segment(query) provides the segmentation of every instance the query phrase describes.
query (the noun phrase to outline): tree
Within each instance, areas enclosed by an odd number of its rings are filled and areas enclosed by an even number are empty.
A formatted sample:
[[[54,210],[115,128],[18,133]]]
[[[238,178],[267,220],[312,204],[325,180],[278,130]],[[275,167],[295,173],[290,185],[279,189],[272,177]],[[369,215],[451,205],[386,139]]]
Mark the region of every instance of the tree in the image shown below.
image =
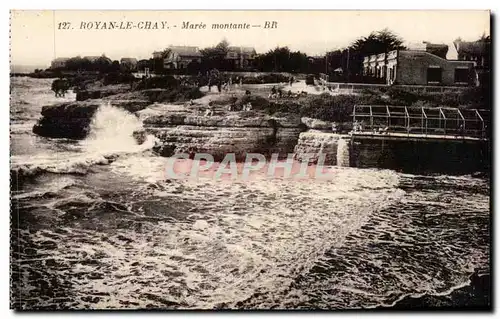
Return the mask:
[[[224,69],[227,67],[226,62],[226,57],[229,51],[229,42],[225,38],[215,46],[207,48],[200,50],[202,57],[202,64],[205,69],[210,69],[215,68],[220,69]]]
[[[110,71],[112,64],[112,60],[107,57],[103,54],[102,56],[98,58],[95,62],[92,63],[94,69],[100,72],[105,73]]]
[[[349,66],[347,69],[348,74],[355,74],[359,75],[362,74],[362,65],[364,57],[370,55],[384,53],[394,50],[402,50],[407,48],[403,44],[403,39],[398,36],[387,28],[380,31],[370,33],[367,37],[362,37],[354,41],[348,49],[349,56],[348,60]]]
[[[309,72],[309,63],[307,55],[298,51],[293,52],[289,48],[285,46],[286,47],[276,47],[275,49],[271,50],[264,54],[260,55],[257,59],[257,63],[261,71],[288,72]]]
[[[195,59],[193,59],[187,66],[187,70],[188,74],[192,74],[193,75],[198,74],[199,71],[200,73],[201,68],[201,64]]]
[[[351,44],[350,49],[355,52],[363,53],[369,55],[390,52],[388,51],[399,49],[406,49],[403,45],[403,40],[391,31],[387,29],[380,30],[382,31],[373,32],[367,37],[362,37],[358,39]]]
[[[120,62],[118,60],[114,60],[113,62],[112,60],[112,63],[110,67],[110,71],[112,72],[116,72],[120,71]]]

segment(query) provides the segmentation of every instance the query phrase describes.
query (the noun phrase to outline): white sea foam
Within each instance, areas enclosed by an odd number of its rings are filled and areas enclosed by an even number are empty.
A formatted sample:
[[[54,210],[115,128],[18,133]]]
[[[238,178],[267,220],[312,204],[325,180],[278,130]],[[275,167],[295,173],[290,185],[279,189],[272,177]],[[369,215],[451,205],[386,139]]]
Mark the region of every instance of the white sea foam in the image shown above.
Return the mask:
[[[105,255],[99,262],[101,267],[107,269],[102,279],[81,280],[74,284],[81,293],[86,293],[107,291],[113,285],[113,297],[105,298],[92,306],[97,308],[122,307],[118,300],[132,300],[144,308],[150,301],[146,294],[158,296],[179,304],[184,308],[212,308],[222,303],[234,304],[250,297],[256,293],[269,293],[276,297],[284,293],[299,274],[308,271],[328,249],[341,245],[347,235],[361,226],[371,214],[400,198],[404,193],[396,189],[398,179],[395,173],[388,171],[366,171],[362,175],[354,169],[339,169],[338,179],[320,184],[315,181],[261,180],[254,182],[233,183],[229,186],[209,179],[168,184],[157,190],[137,190],[145,198],[152,198],[167,203],[181,198],[191,204],[190,212],[178,212],[186,216],[186,222],[162,222],[145,225],[140,233],[129,231],[126,236],[132,241],[125,244],[116,239],[116,243],[103,243],[99,234],[90,235],[96,240],[84,242],[68,241],[62,244],[56,253],[67,258],[75,248],[98,252]],[[136,271],[142,272],[140,281],[132,281],[129,276]],[[77,237],[79,230],[72,229],[72,233]],[[160,214],[162,209],[159,205],[155,211]],[[183,190],[180,195],[177,191],[180,186]]]
[[[114,160],[117,156],[142,152],[151,148],[154,144],[155,140],[153,136],[149,135],[144,143],[139,145],[133,136],[133,132],[142,128],[142,123],[136,116],[124,110],[112,106],[108,104],[103,104],[97,111],[93,118],[91,123],[89,136],[84,140],[77,144],[64,150],[59,150],[47,152],[46,150],[38,154],[18,155],[11,156],[11,170],[17,171],[24,176],[30,176],[37,175],[44,172],[57,173],[64,173],[83,174],[87,173],[92,166],[98,164],[103,165],[108,164]]]
[[[138,117],[131,113],[108,104],[104,104],[99,107],[90,125],[90,134],[82,143],[86,152],[99,153],[117,153],[124,152],[126,153],[142,151],[151,148],[154,144],[154,138],[150,135],[143,144],[139,145],[133,135],[134,131],[142,130],[142,123]]]

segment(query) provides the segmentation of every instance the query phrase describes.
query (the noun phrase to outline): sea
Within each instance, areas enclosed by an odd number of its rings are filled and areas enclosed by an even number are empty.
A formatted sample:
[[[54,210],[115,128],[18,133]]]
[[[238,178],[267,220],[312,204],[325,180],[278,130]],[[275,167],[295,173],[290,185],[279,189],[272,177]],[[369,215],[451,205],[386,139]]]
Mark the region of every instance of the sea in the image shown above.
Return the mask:
[[[490,177],[411,174],[384,169],[333,168],[336,177],[329,180],[270,178],[224,182],[210,178],[188,179],[169,179],[164,176],[167,160],[151,151],[155,139],[150,135],[140,146],[131,134],[142,127],[141,118],[109,105],[102,105],[93,117],[89,136],[85,140],[56,139],[37,136],[31,132],[43,106],[76,99],[73,93],[57,99],[50,89],[51,80],[15,76],[11,80],[10,122],[11,208],[11,307],[20,310],[87,309],[207,309],[290,310],[457,309],[490,307]]]

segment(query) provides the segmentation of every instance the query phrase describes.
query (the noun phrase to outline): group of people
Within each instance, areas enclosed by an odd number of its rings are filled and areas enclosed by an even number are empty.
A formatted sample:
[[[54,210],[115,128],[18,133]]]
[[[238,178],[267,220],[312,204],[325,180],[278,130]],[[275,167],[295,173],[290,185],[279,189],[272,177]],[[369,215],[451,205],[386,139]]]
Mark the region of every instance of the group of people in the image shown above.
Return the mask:
[[[363,130],[363,123],[361,122],[356,121],[353,123],[353,127],[352,131],[355,132],[359,132]]]
[[[355,121],[353,124],[352,132],[359,132],[363,131],[364,127],[364,123],[362,122]],[[384,126],[386,127],[373,128],[373,133],[377,134],[387,134],[389,130],[389,126]]]
[[[281,88],[278,88],[277,90],[276,86],[273,86],[269,95],[268,98],[275,98],[273,99],[286,97],[290,98],[293,97],[306,96],[308,92],[302,91],[298,93],[292,93],[292,91],[290,90],[285,94]]]
[[[224,81],[219,77],[216,79],[209,78],[208,83],[208,89],[209,93],[211,91],[211,87],[215,85],[217,87],[217,91],[220,93],[223,91],[230,91],[233,86],[233,84],[239,84],[239,86],[242,86],[242,82],[243,78],[237,76],[234,82],[233,83],[233,78],[231,75],[228,80]]]

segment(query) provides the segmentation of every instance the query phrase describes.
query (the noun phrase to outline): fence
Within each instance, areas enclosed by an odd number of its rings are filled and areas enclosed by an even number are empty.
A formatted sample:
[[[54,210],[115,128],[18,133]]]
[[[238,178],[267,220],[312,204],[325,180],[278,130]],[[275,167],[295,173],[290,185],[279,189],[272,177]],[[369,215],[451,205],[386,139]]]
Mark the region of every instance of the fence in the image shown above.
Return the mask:
[[[387,88],[391,87],[403,89],[411,92],[426,93],[435,93],[456,92],[460,92],[468,88],[467,86],[440,86],[418,85],[392,85],[392,86],[385,84],[357,83],[348,83],[332,82],[328,82],[328,76],[324,74],[320,74],[319,82],[332,90],[346,90],[351,93],[360,92],[365,89],[374,89]]]
[[[487,130],[490,119],[490,112],[486,110],[470,109],[463,109],[444,107],[439,107],[435,108],[429,107],[387,106],[385,105],[355,105],[353,112],[353,122],[358,131],[372,131],[395,132],[411,134],[432,135],[446,135],[465,136],[481,138],[487,138]]]

